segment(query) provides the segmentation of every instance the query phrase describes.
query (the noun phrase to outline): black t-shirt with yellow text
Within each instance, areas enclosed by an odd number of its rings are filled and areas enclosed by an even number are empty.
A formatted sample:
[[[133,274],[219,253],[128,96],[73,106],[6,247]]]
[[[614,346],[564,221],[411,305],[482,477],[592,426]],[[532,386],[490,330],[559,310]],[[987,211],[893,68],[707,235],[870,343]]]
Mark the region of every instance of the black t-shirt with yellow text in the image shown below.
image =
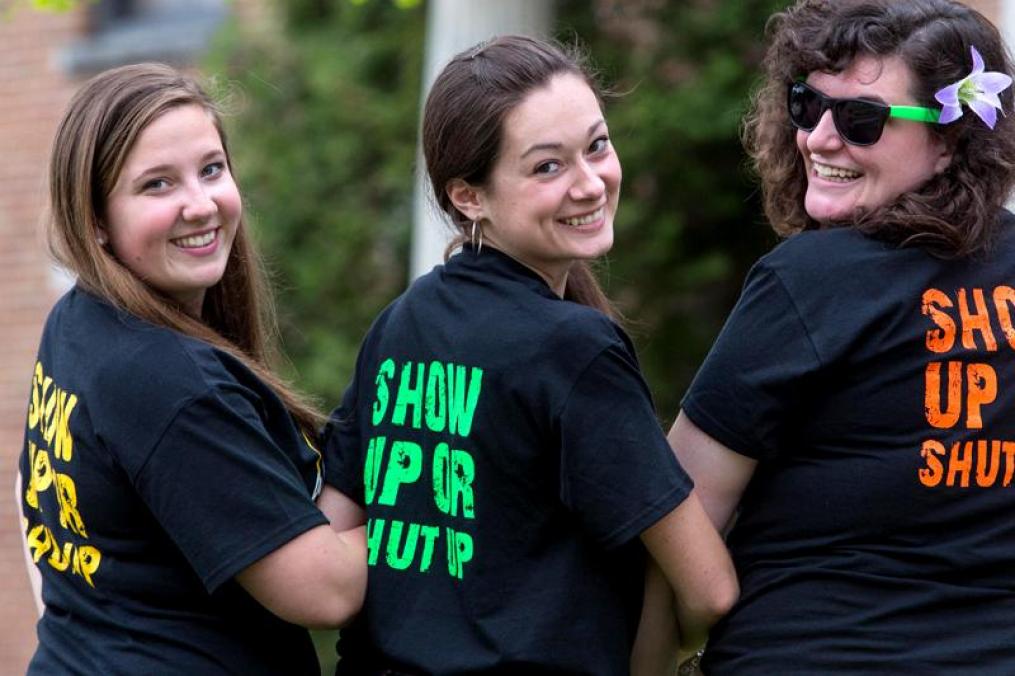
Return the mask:
[[[232,578],[238,572],[306,530],[327,521],[311,501],[322,470],[320,455],[307,443],[276,395],[237,360],[205,343],[147,323],[114,308],[77,287],[60,299],[47,320],[31,385],[24,450],[21,459],[23,524],[30,555],[42,574],[46,610],[38,626],[39,646],[29,668],[29,674],[317,674],[320,670],[307,631],[282,621],[254,601]]]
[[[455,674],[502,673],[626,674],[641,605],[645,551],[637,536],[684,500],[692,487],[664,439],[628,338],[619,327],[594,309],[558,298],[536,274],[495,249],[465,250],[423,277],[379,316],[362,345],[353,382],[331,420],[325,446],[327,481],[367,508],[369,581],[364,612],[341,639],[339,673],[358,674],[381,666],[414,673]]]

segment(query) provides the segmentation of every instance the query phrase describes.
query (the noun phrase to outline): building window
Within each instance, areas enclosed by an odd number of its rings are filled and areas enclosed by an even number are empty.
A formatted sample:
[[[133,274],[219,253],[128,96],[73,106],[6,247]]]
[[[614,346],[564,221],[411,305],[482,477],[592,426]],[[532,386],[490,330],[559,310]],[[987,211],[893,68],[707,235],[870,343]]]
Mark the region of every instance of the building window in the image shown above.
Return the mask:
[[[99,0],[88,5],[89,29],[87,34],[59,53],[58,62],[66,73],[76,76],[88,75],[115,66],[146,61],[157,61],[180,65],[192,63],[207,47],[212,37],[227,15],[226,0]]]

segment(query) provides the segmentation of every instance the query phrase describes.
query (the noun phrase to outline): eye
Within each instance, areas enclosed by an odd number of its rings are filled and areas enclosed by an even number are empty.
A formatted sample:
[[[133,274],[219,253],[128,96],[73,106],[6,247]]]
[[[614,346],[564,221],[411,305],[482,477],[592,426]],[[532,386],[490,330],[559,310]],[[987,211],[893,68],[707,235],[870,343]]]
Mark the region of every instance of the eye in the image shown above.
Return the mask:
[[[225,168],[224,162],[213,162],[204,167],[201,172],[202,177],[208,178],[212,178],[217,176],[224,172]]]
[[[561,163],[555,160],[550,160],[538,164],[535,168],[534,173],[538,175],[550,175],[558,172],[562,166]]]
[[[155,178],[144,183],[142,187],[142,191],[147,192],[158,192],[164,190],[169,187],[169,181],[164,178]]]
[[[604,152],[608,149],[610,141],[608,136],[604,135],[596,139],[589,145],[589,154],[598,154]]]

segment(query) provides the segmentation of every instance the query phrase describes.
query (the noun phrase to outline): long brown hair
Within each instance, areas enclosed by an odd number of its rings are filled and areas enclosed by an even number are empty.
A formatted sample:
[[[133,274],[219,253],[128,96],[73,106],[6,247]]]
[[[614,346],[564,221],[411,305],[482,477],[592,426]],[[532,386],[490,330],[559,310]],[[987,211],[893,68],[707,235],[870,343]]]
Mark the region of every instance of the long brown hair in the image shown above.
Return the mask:
[[[520,35],[506,35],[477,45],[456,55],[436,78],[425,104],[422,131],[424,155],[434,200],[448,216],[457,234],[445,252],[445,258],[471,238],[471,221],[455,207],[445,189],[452,179],[462,179],[472,185],[483,185],[488,179],[499,152],[502,140],[504,119],[531,91],[545,85],[556,75],[565,73],[577,75],[585,81],[602,103],[603,92],[584,55],[579,50]],[[606,296],[587,262],[578,260],[571,268],[565,285],[564,298],[593,307],[614,318],[619,316]]]
[[[997,29],[977,11],[951,0],[802,0],[789,9],[773,16],[766,27],[771,41],[764,63],[766,79],[745,122],[744,142],[762,182],[766,215],[776,232],[784,236],[819,226],[803,209],[807,180],[785,105],[789,83],[814,71],[842,72],[859,56],[899,56],[909,69],[913,82],[911,94],[919,106],[941,108],[933,94],[969,74],[971,67],[970,46],[976,46],[989,70],[1013,74],[1012,65]],[[905,193],[888,204],[854,214],[849,225],[895,244],[920,246],[939,256],[960,256],[987,250],[996,234],[999,210],[1015,185],[1015,118],[1000,116],[993,131],[969,112],[949,125],[930,125],[930,132],[943,138],[954,155],[948,168],[913,192]],[[1013,113],[1013,96],[1011,87],[999,95],[1005,112]]]
[[[107,202],[127,157],[142,131],[166,110],[185,105],[200,105],[213,119],[232,170],[225,134],[216,105],[195,80],[163,64],[138,64],[107,70],[85,83],[71,101],[56,133],[50,161],[50,210],[48,241],[52,255],[78,278],[78,285],[129,313],[151,323],[204,341],[240,360],[276,392],[301,427],[313,435],[323,419],[320,413],[272,370],[276,325],[271,292],[260,260],[244,220],[240,220],[222,279],[206,291],[201,318],[190,316],[179,303],[143,282],[97,241]]]

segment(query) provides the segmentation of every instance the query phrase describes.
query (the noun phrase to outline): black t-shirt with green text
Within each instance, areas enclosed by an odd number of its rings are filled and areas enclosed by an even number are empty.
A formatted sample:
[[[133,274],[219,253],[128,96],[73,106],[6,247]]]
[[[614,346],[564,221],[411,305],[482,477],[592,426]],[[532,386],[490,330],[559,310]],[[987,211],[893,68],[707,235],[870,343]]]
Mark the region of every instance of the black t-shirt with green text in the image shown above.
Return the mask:
[[[558,298],[535,273],[491,247],[477,253],[469,247],[422,278],[380,315],[362,345],[353,382],[331,420],[325,444],[326,480],[367,508],[369,581],[364,612],[341,639],[339,673],[356,674],[383,666],[413,673],[455,674],[500,673],[626,674],[642,598],[644,550],[637,536],[685,499],[692,485],[674,457],[659,426],[631,344],[620,328],[596,310]]]
[[[233,579],[235,574],[306,530],[327,522],[311,500],[321,475],[320,455],[307,442],[276,395],[239,361],[203,342],[145,323],[76,287],[57,302],[47,321],[32,379],[21,462],[23,523],[29,554],[41,572],[46,610],[38,625],[39,644],[28,674],[320,674],[309,632],[279,619],[252,599]]]
[[[747,279],[742,296],[683,401],[684,411],[702,430],[732,450],[759,460],[728,541],[741,580],[741,600],[713,631],[703,665],[708,674],[1015,674],[1015,380],[1015,218],[1004,212],[1000,238],[992,254],[943,260],[917,248],[898,248],[845,228],[796,234],[758,262]]]

